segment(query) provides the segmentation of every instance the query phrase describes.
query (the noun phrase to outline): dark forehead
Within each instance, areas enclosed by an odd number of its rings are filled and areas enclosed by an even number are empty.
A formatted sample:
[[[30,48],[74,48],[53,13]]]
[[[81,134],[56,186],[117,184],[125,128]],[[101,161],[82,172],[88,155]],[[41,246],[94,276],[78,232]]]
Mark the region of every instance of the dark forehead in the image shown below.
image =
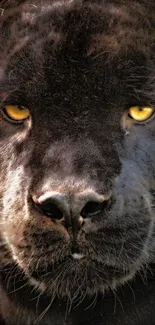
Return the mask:
[[[6,30],[11,32],[8,36],[19,40],[27,36],[27,40],[31,41],[35,39],[41,46],[41,41],[47,41],[55,45],[61,44],[65,43],[67,48],[73,50],[74,47],[74,53],[80,49],[83,53],[86,49],[87,56],[102,49],[105,52],[117,53],[125,47],[126,51],[131,46],[135,46],[142,50],[146,49],[148,38],[148,31],[150,36],[154,36],[153,30],[154,14],[152,11],[155,6],[152,1],[148,1],[116,0],[111,1],[107,0],[86,1],[84,0],[34,0],[10,1],[6,0],[2,8],[2,18],[4,18]],[[5,9],[7,2],[9,7],[14,7],[11,9]],[[14,5],[19,2],[22,5]]]
[[[150,60],[152,39],[154,39],[154,31],[151,24],[154,17],[152,10],[154,6],[151,0],[148,7],[146,0],[142,2],[128,1],[85,1],[83,0],[47,1],[35,0],[36,1],[12,1],[12,9],[6,9],[8,1],[5,2],[3,15],[4,21],[2,27],[1,40],[1,44],[5,44],[1,50],[1,66],[6,67],[7,75],[6,81],[9,86],[12,81],[16,82],[17,87],[24,87],[32,93],[35,93],[34,84],[36,88],[36,96],[38,87],[46,94],[50,91],[55,95],[56,89],[63,96],[70,92],[77,99],[80,92],[85,91],[85,99],[87,90],[90,97],[90,90],[94,89],[96,96],[102,91],[109,96],[109,89],[115,89],[120,81],[120,85],[132,75],[136,68],[137,74],[145,74],[144,69]],[[22,5],[15,6],[18,2]]]

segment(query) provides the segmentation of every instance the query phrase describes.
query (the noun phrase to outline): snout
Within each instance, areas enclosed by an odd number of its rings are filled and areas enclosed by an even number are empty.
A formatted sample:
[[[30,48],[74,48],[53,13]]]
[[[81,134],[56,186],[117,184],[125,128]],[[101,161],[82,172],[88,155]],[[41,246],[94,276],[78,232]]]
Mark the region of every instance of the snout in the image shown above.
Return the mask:
[[[30,190],[30,195],[33,209],[37,210],[42,217],[46,217],[57,223],[62,223],[66,229],[70,228],[74,234],[78,232],[85,222],[91,219],[97,219],[100,214],[104,215],[105,210],[109,207],[111,200],[114,182],[117,175],[119,174],[121,166],[119,158],[115,151],[111,149],[110,152],[106,152],[106,145],[104,147],[90,139],[83,139],[81,137],[74,143],[70,138],[66,138],[65,140],[53,143],[47,151],[45,147],[41,157],[39,153],[35,152],[34,157],[37,157],[37,160],[30,162],[32,169],[33,178],[32,181],[32,186]]]
[[[52,191],[52,189],[44,192],[42,190],[40,194],[32,194],[32,201],[35,209],[37,209],[42,215],[60,222],[64,219],[66,226],[76,223],[78,228],[84,223],[85,219],[90,218],[94,218],[102,212],[106,208],[111,196],[111,190],[103,194],[98,193],[94,190],[88,187],[81,191],[75,191],[76,185],[75,183],[73,188],[68,189],[64,188],[63,192],[57,191]],[[79,186],[79,181],[78,183],[77,189]]]

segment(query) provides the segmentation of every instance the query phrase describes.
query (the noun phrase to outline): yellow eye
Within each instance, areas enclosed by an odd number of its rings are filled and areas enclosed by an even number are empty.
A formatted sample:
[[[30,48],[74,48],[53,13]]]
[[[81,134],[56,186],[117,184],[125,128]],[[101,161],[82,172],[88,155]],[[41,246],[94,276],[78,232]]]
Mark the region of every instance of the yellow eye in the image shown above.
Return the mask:
[[[24,106],[16,105],[7,105],[3,107],[2,111],[5,116],[10,120],[14,122],[21,122],[28,118],[30,116],[30,112],[29,109]]]
[[[153,108],[149,107],[134,106],[130,108],[128,112],[129,116],[135,120],[141,122],[141,121],[145,121],[150,118],[153,113]]]

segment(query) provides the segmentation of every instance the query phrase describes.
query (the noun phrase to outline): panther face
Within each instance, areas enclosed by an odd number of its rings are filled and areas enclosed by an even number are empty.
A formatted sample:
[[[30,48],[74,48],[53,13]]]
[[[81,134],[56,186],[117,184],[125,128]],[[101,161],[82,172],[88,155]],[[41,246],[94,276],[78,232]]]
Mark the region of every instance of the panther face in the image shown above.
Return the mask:
[[[50,295],[62,297],[67,296],[74,300],[78,296],[83,297],[87,294],[91,295],[122,284],[148,265],[154,254],[154,227],[155,213],[154,209],[155,169],[155,94],[153,42],[155,35],[153,28],[152,3],[149,7],[138,2],[108,1],[49,1],[25,1],[20,5],[12,2],[12,8],[8,9],[10,1],[5,1],[2,17],[0,39],[0,95],[1,99],[0,110],[0,168],[1,182],[0,186],[1,208],[1,235],[11,253],[11,258],[25,274],[29,282]]]

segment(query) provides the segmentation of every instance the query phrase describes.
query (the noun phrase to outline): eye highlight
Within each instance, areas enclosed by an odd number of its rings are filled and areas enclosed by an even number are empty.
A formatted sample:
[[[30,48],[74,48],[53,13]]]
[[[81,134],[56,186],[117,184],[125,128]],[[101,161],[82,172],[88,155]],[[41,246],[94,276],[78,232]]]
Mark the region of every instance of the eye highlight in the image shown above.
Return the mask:
[[[18,123],[21,122],[22,122],[28,118],[29,118],[30,114],[30,112],[28,108],[24,106],[16,105],[7,105],[2,108],[2,112],[5,118],[7,118],[9,121]]]
[[[152,107],[138,106],[132,106],[134,107],[130,107],[130,109],[128,111],[128,116],[135,120],[139,122],[148,120],[152,115],[154,111]]]

